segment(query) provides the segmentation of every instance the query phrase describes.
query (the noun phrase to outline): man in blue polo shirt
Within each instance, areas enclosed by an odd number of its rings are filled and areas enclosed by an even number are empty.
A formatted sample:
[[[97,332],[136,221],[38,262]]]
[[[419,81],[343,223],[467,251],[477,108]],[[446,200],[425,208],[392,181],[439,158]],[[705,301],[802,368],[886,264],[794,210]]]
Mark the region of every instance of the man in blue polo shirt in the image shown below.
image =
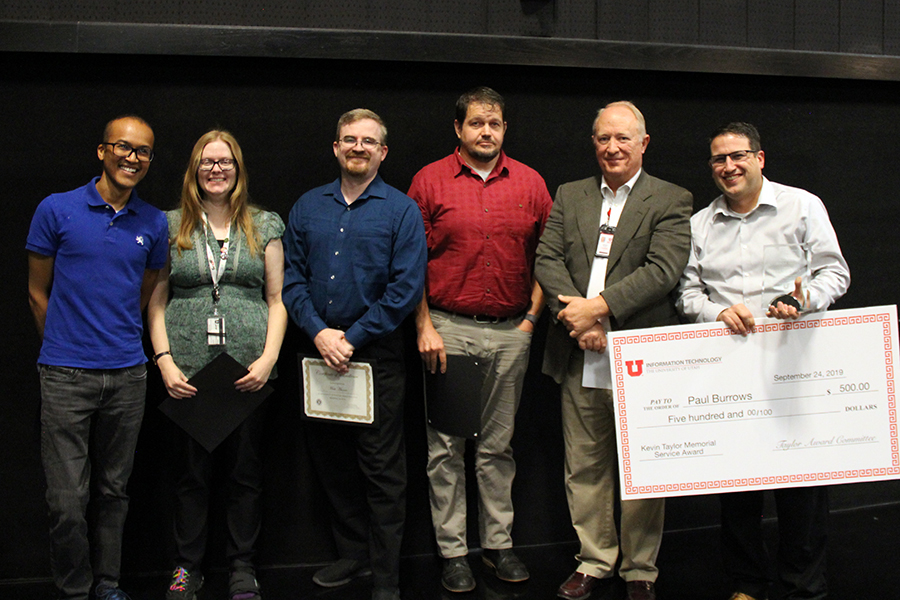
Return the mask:
[[[128,506],[127,486],[144,409],[147,363],[142,348],[142,312],[167,256],[167,225],[164,213],[140,200],[133,189],[146,174],[153,156],[154,131],[139,117],[128,116],[109,121],[96,153],[102,164],[102,174],[81,188],[45,198],[37,208],[27,239],[30,304],[42,342],[39,363],[41,386],[41,453],[46,479],[50,521],[51,569],[60,598],[87,600],[93,586],[96,600],[128,600],[128,596],[118,588],[122,532]],[[85,512],[90,499],[95,515],[94,530],[89,537]],[[96,485],[91,498],[91,477]]]

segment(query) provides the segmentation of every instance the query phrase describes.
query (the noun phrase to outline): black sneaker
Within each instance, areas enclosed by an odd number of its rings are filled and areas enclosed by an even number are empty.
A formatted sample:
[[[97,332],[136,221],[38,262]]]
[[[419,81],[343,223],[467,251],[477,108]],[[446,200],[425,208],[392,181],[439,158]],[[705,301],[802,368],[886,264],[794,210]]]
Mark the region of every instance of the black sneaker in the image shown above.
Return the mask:
[[[204,581],[202,573],[197,570],[190,572],[183,567],[179,566],[173,572],[172,581],[166,593],[166,600],[196,600],[196,592],[201,589]]]
[[[317,571],[313,576],[313,580],[317,585],[328,588],[343,586],[355,578],[370,576],[373,573],[366,562],[349,559],[339,559],[339,560]]]
[[[261,600],[262,598],[259,585],[255,576],[255,571],[251,568],[244,568],[232,569],[229,582],[229,596],[230,600]]]
[[[114,586],[101,582],[96,587],[94,591],[94,598],[97,600],[132,600],[125,592]]]

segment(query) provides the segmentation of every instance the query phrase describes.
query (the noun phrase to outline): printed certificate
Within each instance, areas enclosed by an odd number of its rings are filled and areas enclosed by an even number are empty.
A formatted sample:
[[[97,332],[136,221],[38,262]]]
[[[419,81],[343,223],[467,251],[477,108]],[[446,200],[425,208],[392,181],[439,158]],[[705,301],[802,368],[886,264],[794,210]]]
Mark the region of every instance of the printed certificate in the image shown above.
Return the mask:
[[[367,425],[375,425],[375,396],[372,364],[363,362],[349,362],[349,372],[341,375],[329,367],[323,359],[303,357],[301,363],[304,406],[304,413],[307,417]]]
[[[609,347],[617,420],[621,493],[623,499],[707,494],[732,491],[847,483],[900,478],[900,449],[898,443],[895,370],[898,342],[896,305],[809,314],[795,321],[756,319],[756,330],[745,337],[733,334],[720,322],[609,333]]]

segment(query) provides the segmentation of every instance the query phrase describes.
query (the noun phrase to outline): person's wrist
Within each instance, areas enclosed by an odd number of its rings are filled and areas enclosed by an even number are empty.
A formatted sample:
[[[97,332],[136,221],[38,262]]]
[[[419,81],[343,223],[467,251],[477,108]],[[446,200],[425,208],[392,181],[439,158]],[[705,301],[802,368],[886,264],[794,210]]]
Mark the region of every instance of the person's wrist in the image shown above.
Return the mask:
[[[155,355],[152,358],[153,364],[159,366],[159,360],[167,356],[173,359],[172,354],[170,350],[166,350]]]

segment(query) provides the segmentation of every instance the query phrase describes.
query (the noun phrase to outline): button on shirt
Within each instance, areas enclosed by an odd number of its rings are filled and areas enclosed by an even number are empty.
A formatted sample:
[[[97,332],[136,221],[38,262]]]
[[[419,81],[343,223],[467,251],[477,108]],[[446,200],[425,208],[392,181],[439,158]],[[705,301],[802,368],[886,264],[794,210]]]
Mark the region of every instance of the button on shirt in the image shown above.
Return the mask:
[[[850,283],[850,273],[824,205],[818,197],[803,190],[771,182],[764,178],[757,206],[747,214],[736,213],[729,208],[723,195],[692,217],[692,253],[681,281],[677,307],[692,322],[714,322],[721,312],[735,304],[744,304],[755,317],[764,316],[769,302],[776,297],[793,292],[795,279],[808,256],[809,284],[809,311],[823,311],[845,293]]]
[[[428,303],[434,307],[465,314],[485,314],[500,317],[514,316],[528,308],[533,287],[533,269],[536,246],[553,204],[543,178],[533,169],[508,157],[502,151],[494,168],[485,181],[460,157],[458,148],[454,153],[425,167],[414,178],[408,194],[419,204],[428,244]]]
[[[340,180],[305,193],[292,208],[284,238],[285,263],[284,303],[293,319],[311,339],[327,327],[343,329],[348,342],[359,348],[394,331],[421,299],[424,282],[426,255],[425,239],[420,214],[412,200],[376,176],[362,195],[348,206],[340,190]]]

